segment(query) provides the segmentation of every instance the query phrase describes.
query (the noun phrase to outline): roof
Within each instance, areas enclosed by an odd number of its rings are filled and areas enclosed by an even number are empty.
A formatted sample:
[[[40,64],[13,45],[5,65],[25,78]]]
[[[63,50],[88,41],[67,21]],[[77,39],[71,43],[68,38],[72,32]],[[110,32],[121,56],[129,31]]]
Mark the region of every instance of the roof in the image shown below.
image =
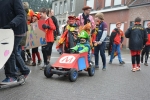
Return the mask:
[[[130,7],[139,6],[146,5],[150,4],[150,0],[136,0],[132,2],[129,6]]]

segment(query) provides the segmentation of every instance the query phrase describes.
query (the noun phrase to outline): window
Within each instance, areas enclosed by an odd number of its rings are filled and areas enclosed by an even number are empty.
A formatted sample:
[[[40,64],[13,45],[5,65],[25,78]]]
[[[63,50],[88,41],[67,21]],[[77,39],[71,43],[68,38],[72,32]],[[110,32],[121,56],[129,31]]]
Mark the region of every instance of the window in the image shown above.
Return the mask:
[[[61,21],[59,21],[59,25],[61,25]]]
[[[63,24],[66,24],[66,22],[67,21],[63,20]]]
[[[60,2],[60,14],[64,13],[63,12],[63,9],[62,2]]]
[[[105,0],[105,7],[107,7],[111,6],[111,0]]]
[[[130,21],[130,25],[131,27],[134,26],[134,21]]]
[[[64,13],[68,12],[67,11],[67,4],[66,0],[64,2]]]
[[[147,28],[147,23],[150,21],[146,20],[147,21],[144,21],[143,25],[144,23],[144,28]]]
[[[94,4],[94,0],[87,0],[87,6],[90,6],[93,10]]]
[[[116,24],[110,24],[110,36],[112,32],[116,27]],[[124,24],[123,22],[120,29],[123,31],[124,31]]]
[[[123,0],[114,0],[114,5],[121,5],[122,1]]]
[[[70,4],[71,2],[70,7],[71,12],[75,11],[74,10],[74,0],[71,0]]]
[[[55,4],[55,15],[57,15],[57,4]]]

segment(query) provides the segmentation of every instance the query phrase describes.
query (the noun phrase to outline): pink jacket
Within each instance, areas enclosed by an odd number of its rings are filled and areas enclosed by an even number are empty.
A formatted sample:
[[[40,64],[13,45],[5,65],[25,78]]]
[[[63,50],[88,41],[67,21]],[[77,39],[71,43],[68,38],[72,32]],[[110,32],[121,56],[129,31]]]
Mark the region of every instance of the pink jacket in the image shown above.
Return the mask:
[[[82,15],[80,15],[78,16],[79,20],[77,23],[79,26],[84,26],[84,20]],[[93,18],[90,14],[89,17],[89,21],[90,19],[92,26],[91,24],[93,30],[94,28],[95,30],[95,23]]]

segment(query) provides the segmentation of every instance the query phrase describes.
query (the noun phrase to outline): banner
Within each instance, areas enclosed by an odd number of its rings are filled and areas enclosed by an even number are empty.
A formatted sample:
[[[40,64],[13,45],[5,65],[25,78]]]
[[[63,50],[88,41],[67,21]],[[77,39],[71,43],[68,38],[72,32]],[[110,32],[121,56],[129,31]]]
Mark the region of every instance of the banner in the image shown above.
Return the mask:
[[[41,26],[43,25],[41,24],[45,22],[43,21],[39,21],[35,23],[30,23],[32,24],[28,25],[28,29],[26,41],[26,46],[25,44],[26,49],[30,49],[35,48],[37,47],[46,45],[45,34],[46,33],[42,30]]]
[[[13,50],[14,42],[14,34],[13,30],[9,29],[0,29],[0,70],[2,68],[9,58]]]

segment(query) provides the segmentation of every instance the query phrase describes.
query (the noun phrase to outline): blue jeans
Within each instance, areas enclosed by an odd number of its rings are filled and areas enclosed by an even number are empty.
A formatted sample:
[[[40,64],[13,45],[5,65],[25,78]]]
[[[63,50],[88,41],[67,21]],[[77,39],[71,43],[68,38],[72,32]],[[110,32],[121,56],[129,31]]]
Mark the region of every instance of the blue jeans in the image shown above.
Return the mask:
[[[114,53],[116,50],[118,54],[118,58],[119,62],[123,62],[122,61],[121,55],[120,44],[113,44],[112,46],[112,50],[110,58],[110,61],[111,63],[114,57]]]
[[[5,73],[6,77],[14,77],[18,76],[17,69],[16,68],[18,67],[20,71],[22,74],[22,75],[26,75],[29,74],[30,71],[28,67],[26,67],[25,63],[22,58],[18,50],[18,47],[22,39],[22,37],[19,37],[15,36],[14,45],[13,51],[10,57],[6,63],[5,66],[4,70],[5,68]],[[17,62],[17,67],[16,65]]]
[[[100,45],[98,45],[94,47],[94,51],[95,59],[95,65],[98,66],[99,66],[99,52],[100,50],[100,55],[103,63],[103,67],[106,67],[106,62],[105,49],[106,43],[104,42]]]

